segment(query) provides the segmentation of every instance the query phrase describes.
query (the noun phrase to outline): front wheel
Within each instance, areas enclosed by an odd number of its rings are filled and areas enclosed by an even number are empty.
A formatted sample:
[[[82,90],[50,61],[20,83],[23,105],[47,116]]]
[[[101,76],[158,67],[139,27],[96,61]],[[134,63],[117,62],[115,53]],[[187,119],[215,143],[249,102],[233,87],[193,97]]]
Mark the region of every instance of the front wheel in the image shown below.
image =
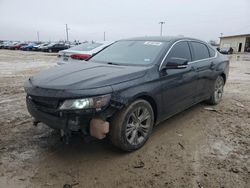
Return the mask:
[[[138,149],[143,146],[151,134],[154,122],[154,113],[152,108],[149,102],[140,99],[135,101],[127,107],[118,112],[112,120],[111,125],[110,132],[109,136],[112,143],[117,147],[125,151],[132,151]]]
[[[224,88],[225,83],[223,78],[222,76],[218,76],[214,83],[214,87],[213,92],[210,98],[207,102],[210,104],[215,105],[219,103],[220,103],[220,102],[222,99]]]

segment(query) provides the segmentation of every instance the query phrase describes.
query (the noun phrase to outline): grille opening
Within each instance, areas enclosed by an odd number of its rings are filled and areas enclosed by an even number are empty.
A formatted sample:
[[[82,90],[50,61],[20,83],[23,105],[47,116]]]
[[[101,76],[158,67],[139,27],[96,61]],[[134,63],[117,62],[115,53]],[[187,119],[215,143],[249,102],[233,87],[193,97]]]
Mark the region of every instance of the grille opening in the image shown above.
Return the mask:
[[[52,98],[43,97],[31,96],[31,100],[36,104],[40,106],[48,107],[49,108],[56,109],[58,107],[59,101],[58,99]]]

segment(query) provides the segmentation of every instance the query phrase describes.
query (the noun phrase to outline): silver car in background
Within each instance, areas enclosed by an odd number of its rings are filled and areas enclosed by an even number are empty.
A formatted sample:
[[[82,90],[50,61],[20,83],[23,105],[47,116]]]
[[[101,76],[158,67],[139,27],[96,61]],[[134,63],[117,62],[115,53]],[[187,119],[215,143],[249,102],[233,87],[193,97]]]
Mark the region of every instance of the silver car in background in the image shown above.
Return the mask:
[[[93,55],[97,53],[106,47],[115,42],[112,41],[102,41],[98,42],[86,42],[76,46],[70,48],[66,50],[63,50],[58,52],[58,60],[57,64],[59,65],[66,64],[69,62],[74,61],[85,60],[89,58]]]

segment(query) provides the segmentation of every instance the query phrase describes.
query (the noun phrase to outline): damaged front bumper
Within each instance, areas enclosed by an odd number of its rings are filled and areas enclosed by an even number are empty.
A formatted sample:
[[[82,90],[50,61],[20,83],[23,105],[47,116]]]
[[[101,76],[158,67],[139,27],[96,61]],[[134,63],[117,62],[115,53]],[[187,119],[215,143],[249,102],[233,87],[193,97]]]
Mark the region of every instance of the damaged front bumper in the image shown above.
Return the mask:
[[[62,111],[58,110],[58,103],[57,99],[53,99],[49,98],[31,96],[27,95],[26,100],[27,108],[29,112],[34,118],[36,122],[42,122],[52,128],[57,129],[66,134],[73,132],[71,131],[77,132],[81,132],[85,135],[90,135],[102,140],[109,131],[109,120],[112,116],[121,106],[116,104],[115,102],[111,102],[106,108],[98,112],[93,109],[84,110]]]

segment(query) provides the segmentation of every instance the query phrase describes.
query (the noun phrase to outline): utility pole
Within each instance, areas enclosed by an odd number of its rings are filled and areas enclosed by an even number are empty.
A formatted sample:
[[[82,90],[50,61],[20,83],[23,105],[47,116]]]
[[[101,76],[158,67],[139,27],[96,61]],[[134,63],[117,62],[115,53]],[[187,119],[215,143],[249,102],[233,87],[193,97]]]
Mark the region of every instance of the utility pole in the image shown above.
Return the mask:
[[[37,31],[37,41],[39,42],[40,41],[39,36],[39,31]]]
[[[104,40],[105,42],[106,39],[106,34],[104,30],[104,36],[103,34]]]
[[[67,39],[66,37],[68,43],[69,40],[68,33],[68,31],[69,29],[67,23],[66,25],[66,35]]]
[[[162,36],[162,28],[163,24],[164,24],[166,23],[162,21],[158,23],[161,25],[160,28],[160,36]]]

